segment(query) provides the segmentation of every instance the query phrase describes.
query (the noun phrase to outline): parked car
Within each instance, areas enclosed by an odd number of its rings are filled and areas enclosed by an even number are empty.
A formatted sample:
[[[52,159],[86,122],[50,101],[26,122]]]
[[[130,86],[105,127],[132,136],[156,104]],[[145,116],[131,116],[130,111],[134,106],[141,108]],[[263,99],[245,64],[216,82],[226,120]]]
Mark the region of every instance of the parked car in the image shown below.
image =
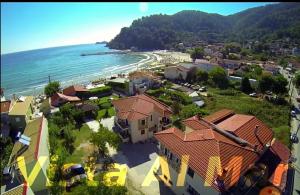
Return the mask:
[[[296,117],[296,113],[293,109],[291,112],[291,116],[294,117]]]
[[[204,86],[200,88],[199,91],[201,92],[205,92],[206,91],[206,87]]]
[[[299,139],[296,133],[293,133],[290,138],[292,143],[298,143],[299,141]]]
[[[66,180],[68,180],[75,176],[80,175],[85,175],[86,177],[85,171],[81,164],[67,164],[63,166],[62,172],[63,178]]]
[[[258,97],[256,93],[250,93],[249,96],[254,97]]]

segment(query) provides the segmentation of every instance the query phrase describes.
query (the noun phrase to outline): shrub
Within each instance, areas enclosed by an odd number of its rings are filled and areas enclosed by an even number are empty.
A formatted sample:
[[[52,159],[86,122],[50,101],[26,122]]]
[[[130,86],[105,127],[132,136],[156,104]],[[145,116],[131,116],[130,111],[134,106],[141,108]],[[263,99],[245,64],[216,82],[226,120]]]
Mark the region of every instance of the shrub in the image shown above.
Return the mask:
[[[194,104],[189,104],[191,105],[184,106],[179,114],[179,115],[181,119],[185,119],[199,114],[202,116],[209,114],[205,111],[201,109],[196,105]]]
[[[109,117],[115,116],[116,114],[116,113],[113,107],[112,107],[108,109],[108,113]]]
[[[101,87],[90,89],[89,91],[90,95],[97,95],[99,96],[107,94],[112,92],[112,88],[109,86],[103,86],[105,87]]]
[[[112,105],[110,102],[109,102],[107,102],[100,105],[101,110],[102,109],[108,109],[113,106]]]
[[[98,111],[97,120],[99,120],[106,117],[107,113],[107,110],[105,109],[101,109],[103,110]]]

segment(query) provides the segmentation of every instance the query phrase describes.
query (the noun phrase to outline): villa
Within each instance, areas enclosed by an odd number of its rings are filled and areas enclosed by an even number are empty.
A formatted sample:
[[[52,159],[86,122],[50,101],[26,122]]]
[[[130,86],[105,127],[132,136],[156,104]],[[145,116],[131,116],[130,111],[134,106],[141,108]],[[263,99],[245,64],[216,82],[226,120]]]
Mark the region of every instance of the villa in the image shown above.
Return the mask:
[[[83,86],[79,85],[73,85],[68,87],[64,89],[63,90],[63,94],[67,96],[76,96],[82,99],[82,98],[86,97],[88,92],[90,91]]]
[[[51,105],[55,107],[57,107],[68,102],[73,102],[77,103],[82,100],[79,97],[75,96],[71,96],[65,95],[61,93],[58,92],[56,93],[52,96],[51,97]]]
[[[155,133],[155,137],[159,142],[160,168],[154,172],[175,194],[201,194],[210,195],[219,194],[230,191],[233,194],[245,194],[246,190],[252,194],[259,194],[255,181],[266,186],[275,186],[277,190],[283,190],[286,184],[288,161],[290,154],[289,149],[274,138],[272,130],[254,116],[239,114],[235,114],[233,111],[225,109],[203,118],[195,116],[182,121],[183,126],[183,131],[175,127],[159,132]]]
[[[14,194],[48,194],[47,187],[47,169],[49,165],[48,123],[46,118],[42,117],[38,118],[27,124],[23,134],[18,134],[18,141],[14,144],[8,165],[4,170],[6,177],[9,177],[5,183],[6,185],[0,189],[5,189],[3,194],[7,195]]]
[[[172,113],[171,109],[169,107],[155,99],[145,94],[128,97],[117,100],[113,100],[112,103],[116,111],[115,124],[116,128],[118,128],[121,135],[128,135],[132,143],[135,143],[140,141],[144,141],[152,137],[154,133],[165,129],[171,127],[171,121],[170,117]]]

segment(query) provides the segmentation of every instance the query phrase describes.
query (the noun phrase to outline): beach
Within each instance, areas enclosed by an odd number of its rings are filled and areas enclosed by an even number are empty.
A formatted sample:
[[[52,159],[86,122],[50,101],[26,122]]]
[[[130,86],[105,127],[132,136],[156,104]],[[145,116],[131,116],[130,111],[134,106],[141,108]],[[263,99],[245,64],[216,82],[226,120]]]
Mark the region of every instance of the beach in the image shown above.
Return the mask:
[[[33,63],[39,69],[31,73],[27,73],[28,69],[19,73],[21,74],[12,73],[4,86],[5,94],[6,99],[10,99],[13,93],[17,96],[26,95],[30,95],[37,96],[43,94],[44,88],[48,82],[48,74],[51,80],[59,80],[62,88],[72,85],[78,84],[85,85],[91,84],[93,81],[106,79],[114,75],[123,74],[127,74],[135,70],[163,68],[167,64],[173,64],[179,62],[190,61],[189,54],[178,52],[173,52],[164,50],[160,50],[145,52],[127,52],[124,54],[118,54],[121,52],[116,52],[116,54],[110,50],[103,47],[103,51],[107,53],[103,55],[97,55],[79,56],[83,53],[91,53],[99,51],[99,45],[88,45],[87,48],[81,49],[82,46],[75,46],[84,52],[73,52],[69,54],[65,52],[68,48],[64,49],[64,55],[77,55],[69,57],[71,60],[67,59],[62,55],[57,57],[57,51],[55,57],[51,56],[51,61],[46,63],[45,60],[39,60]],[[62,65],[65,70],[69,72],[62,80],[60,75],[63,70]],[[22,78],[21,84],[17,84],[15,79],[11,80],[11,78],[17,78]],[[66,59],[69,68],[65,67],[65,63],[61,62]],[[42,80],[36,80],[41,78],[40,73],[44,74]],[[42,66],[46,66],[46,70],[40,70]],[[38,55],[35,55],[36,58],[42,58]],[[54,63],[59,63],[56,65],[51,65]],[[9,66],[10,67],[14,67],[14,64]],[[15,84],[18,88],[14,88]],[[21,65],[20,69],[24,67]],[[6,89],[9,87],[10,91]],[[107,61],[108,57],[110,61]]]

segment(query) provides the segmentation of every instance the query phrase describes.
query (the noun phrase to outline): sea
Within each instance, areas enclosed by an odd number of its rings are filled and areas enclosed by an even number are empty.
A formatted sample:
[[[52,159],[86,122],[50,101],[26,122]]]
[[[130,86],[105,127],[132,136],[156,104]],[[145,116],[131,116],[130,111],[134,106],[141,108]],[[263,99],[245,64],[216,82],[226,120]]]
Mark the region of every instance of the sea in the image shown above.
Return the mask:
[[[135,69],[138,66],[150,56],[139,53],[132,53],[120,54],[119,51],[110,49],[103,44],[83,44],[81,45],[77,45],[57,47],[33,50],[1,55],[1,86],[4,90],[4,94],[6,98],[10,98],[14,93],[16,96],[27,95],[36,95],[42,93],[45,86],[50,81],[59,81],[62,86],[68,86],[74,84],[86,84],[93,80],[108,77],[114,74],[121,73]],[[87,55],[83,56],[80,54],[95,54],[100,52],[104,55]]]

